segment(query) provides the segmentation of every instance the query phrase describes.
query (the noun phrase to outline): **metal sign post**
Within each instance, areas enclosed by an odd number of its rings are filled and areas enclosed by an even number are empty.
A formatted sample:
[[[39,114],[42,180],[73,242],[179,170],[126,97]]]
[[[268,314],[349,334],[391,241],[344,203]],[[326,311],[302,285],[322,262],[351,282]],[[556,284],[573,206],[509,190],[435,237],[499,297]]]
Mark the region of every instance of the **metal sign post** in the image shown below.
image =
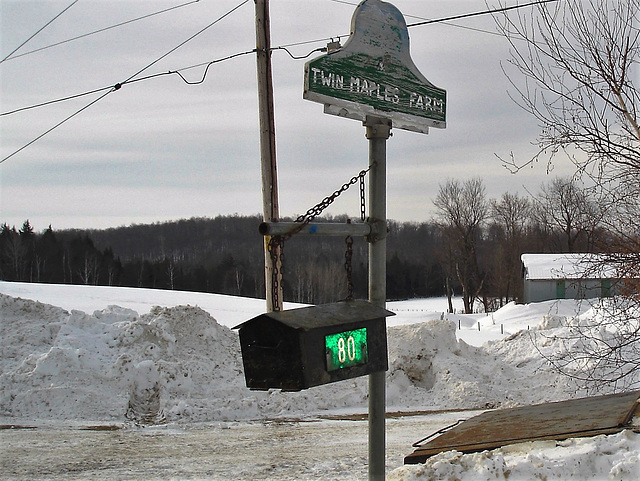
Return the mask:
[[[430,127],[446,128],[446,91],[435,86],[424,77],[411,59],[407,25],[401,12],[391,4],[380,0],[362,0],[352,16],[351,34],[344,46],[307,62],[305,68],[304,98],[324,104],[324,113],[362,121],[369,141],[369,223],[372,232],[369,236],[369,302],[378,307],[385,308],[386,298],[386,144],[392,127],[427,134]],[[386,394],[385,375],[383,371],[369,374],[369,480],[385,480],[385,398]]]
[[[369,222],[375,224],[377,235],[370,237],[369,250],[369,300],[373,305],[385,309],[386,301],[386,146],[386,141],[390,137],[391,121],[375,117],[367,117],[364,123],[366,130],[366,136],[369,141],[369,164],[370,168],[369,197]],[[385,371],[369,374],[369,480],[385,480],[385,456],[386,437],[385,428],[386,406],[386,392]]]

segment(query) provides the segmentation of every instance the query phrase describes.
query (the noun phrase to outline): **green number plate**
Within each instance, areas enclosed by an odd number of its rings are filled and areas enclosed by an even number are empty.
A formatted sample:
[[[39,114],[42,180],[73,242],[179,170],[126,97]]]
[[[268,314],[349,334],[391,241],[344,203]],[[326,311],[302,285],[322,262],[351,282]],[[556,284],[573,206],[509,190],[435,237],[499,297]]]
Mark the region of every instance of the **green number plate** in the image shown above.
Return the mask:
[[[327,371],[332,371],[340,369],[365,364],[368,360],[367,331],[365,327],[360,329],[353,330],[325,336],[325,342],[327,365]]]

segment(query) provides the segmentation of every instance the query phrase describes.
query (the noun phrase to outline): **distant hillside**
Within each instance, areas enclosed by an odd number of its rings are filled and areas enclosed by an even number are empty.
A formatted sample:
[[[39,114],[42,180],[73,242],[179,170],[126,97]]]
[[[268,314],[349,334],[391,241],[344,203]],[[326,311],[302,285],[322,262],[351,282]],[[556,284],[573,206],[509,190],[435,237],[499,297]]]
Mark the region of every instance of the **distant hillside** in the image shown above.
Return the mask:
[[[184,261],[201,263],[211,256],[215,257],[219,253],[232,250],[236,252],[245,252],[251,257],[261,257],[262,239],[257,230],[262,218],[258,216],[242,216],[235,215],[212,218],[193,218],[161,223],[143,224],[99,230],[76,230],[60,231],[59,236],[89,236],[98,250],[109,249],[123,262],[139,259],[152,261],[167,258]]]
[[[160,288],[222,293],[264,298],[264,238],[257,232],[262,217],[233,215],[210,218],[196,218],[99,230],[47,230],[41,234],[33,232],[27,220],[20,230],[3,225],[0,237],[1,249],[0,278],[5,280]],[[300,302],[317,303],[334,301],[346,297],[345,242],[342,238],[316,237],[297,237],[287,241],[284,248],[285,299]],[[389,223],[388,242],[388,291],[390,299],[443,295],[444,282],[436,254],[439,232],[435,224]],[[354,294],[360,298],[367,298],[368,246],[364,239],[355,238],[353,249],[353,272]],[[316,221],[346,222],[346,215]]]
[[[212,218],[197,218],[100,230],[47,230],[41,234],[34,233],[27,221],[20,230],[3,226],[0,232],[0,278],[4,280],[158,288],[240,295],[250,297],[264,297],[264,238],[257,232],[262,217],[231,215]],[[399,223],[390,221],[388,225],[387,248],[387,292],[389,300],[446,295],[447,282],[442,265],[443,239],[441,227],[434,222],[420,223]],[[284,247],[284,300],[306,303],[334,302],[347,296],[347,284],[345,266],[346,239],[333,237],[299,237],[289,238]],[[364,238],[354,238],[352,263],[354,294],[357,298],[368,298],[368,244]],[[346,215],[316,221],[347,222]],[[449,278],[449,287],[455,290],[458,286],[455,278]]]
[[[392,300],[446,295],[450,300],[455,294],[463,296],[465,312],[474,312],[474,303],[479,302],[487,313],[513,300],[521,300],[523,288],[521,258],[522,253],[609,252],[614,245],[633,250],[635,244],[627,239],[629,233],[610,232],[602,222],[602,211],[591,193],[576,186],[572,180],[557,179],[541,188],[540,194],[530,199],[506,193],[499,199],[487,199],[482,180],[477,178],[462,182],[452,179],[441,185],[434,203],[438,210],[436,219],[425,222],[387,222],[387,298]],[[220,293],[256,297],[264,297],[264,239],[258,232],[261,216],[226,215],[213,218],[193,218],[168,222],[98,230],[75,230],[35,233],[27,220],[19,230],[6,224],[0,225],[0,279],[7,280],[144,287]],[[284,300],[306,303],[332,302],[346,297],[345,239],[333,237],[295,236],[284,245]],[[368,298],[368,245],[366,239],[354,238],[352,264],[354,295],[359,298]],[[313,222],[348,222],[347,215],[317,219]],[[569,217],[551,215],[558,212],[570,212]]]

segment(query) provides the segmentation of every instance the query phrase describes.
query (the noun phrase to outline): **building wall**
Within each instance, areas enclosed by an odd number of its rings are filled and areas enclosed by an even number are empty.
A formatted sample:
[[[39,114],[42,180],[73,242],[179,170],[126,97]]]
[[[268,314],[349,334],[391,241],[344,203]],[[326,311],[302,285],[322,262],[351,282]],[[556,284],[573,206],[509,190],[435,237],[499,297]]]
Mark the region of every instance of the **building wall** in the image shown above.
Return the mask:
[[[557,298],[556,293],[556,281],[552,280],[525,280],[524,285],[524,303],[539,302]]]
[[[587,279],[589,280],[573,281],[565,281],[566,285],[566,298],[587,299],[603,297],[603,283],[607,280],[601,279]]]
[[[586,299],[602,297],[606,297],[613,294],[612,282],[607,279],[596,279],[566,280],[562,279],[558,280],[550,279],[552,280],[524,280],[524,302],[527,303],[558,299]]]

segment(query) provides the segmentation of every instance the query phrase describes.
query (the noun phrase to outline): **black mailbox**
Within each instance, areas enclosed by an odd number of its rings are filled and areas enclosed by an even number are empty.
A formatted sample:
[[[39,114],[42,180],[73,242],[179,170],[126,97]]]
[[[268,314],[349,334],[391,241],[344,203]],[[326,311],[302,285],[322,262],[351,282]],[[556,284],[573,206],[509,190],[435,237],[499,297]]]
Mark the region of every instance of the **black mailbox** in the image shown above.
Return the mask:
[[[336,303],[262,314],[235,327],[239,330],[246,384],[250,389],[265,390],[272,388],[293,391],[388,370],[386,318],[394,313],[365,301],[348,300]]]

